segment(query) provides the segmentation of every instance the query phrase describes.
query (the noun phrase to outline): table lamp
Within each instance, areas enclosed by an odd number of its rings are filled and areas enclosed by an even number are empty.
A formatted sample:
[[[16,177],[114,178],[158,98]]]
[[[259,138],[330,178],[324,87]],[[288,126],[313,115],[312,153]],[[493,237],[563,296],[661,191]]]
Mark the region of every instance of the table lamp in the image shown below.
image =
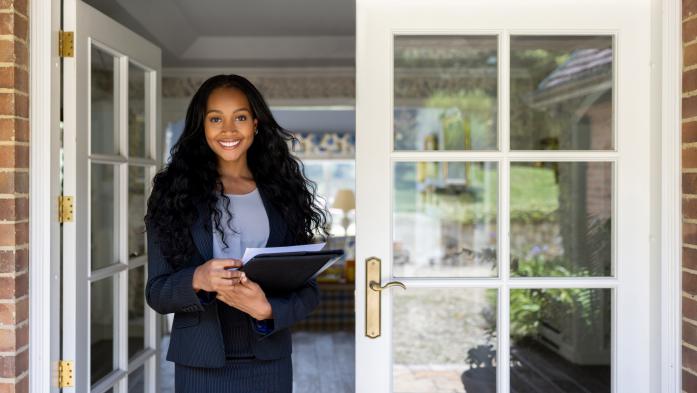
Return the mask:
[[[347,213],[355,208],[355,197],[353,191],[350,189],[340,189],[336,192],[332,208],[343,210],[343,216],[341,224],[344,229],[345,236],[348,236],[347,231],[350,221]]]

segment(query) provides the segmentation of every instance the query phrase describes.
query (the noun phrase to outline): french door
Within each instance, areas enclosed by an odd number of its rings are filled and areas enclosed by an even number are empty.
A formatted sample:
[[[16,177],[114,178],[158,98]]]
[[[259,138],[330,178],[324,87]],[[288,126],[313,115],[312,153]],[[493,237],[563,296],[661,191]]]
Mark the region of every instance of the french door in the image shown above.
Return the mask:
[[[152,178],[160,161],[159,117],[161,57],[160,49],[79,0],[63,1],[64,30],[74,32],[74,57],[65,57],[63,78],[64,148],[64,195],[74,197],[74,221],[64,224],[63,245],[62,359],[74,361],[74,386],[62,390],[80,392],[157,392],[158,325],[156,315],[144,302],[147,255],[143,218]]]
[[[357,0],[357,281],[356,364],[357,392],[647,392],[650,387],[650,221],[650,1],[531,1]]]

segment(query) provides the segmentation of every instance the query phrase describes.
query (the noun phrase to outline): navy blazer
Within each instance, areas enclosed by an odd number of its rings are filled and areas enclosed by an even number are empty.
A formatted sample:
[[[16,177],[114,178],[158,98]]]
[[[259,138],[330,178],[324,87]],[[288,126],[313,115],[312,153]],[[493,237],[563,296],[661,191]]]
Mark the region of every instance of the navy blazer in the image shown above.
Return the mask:
[[[213,258],[212,253],[212,236],[211,213],[204,202],[197,206],[198,218],[190,228],[191,236],[198,251],[183,268],[175,269],[165,260],[159,247],[159,243],[154,233],[147,228],[148,281],[146,287],[146,302],[160,314],[175,313],[168,351],[166,359],[173,362],[194,367],[223,367],[225,363],[225,351],[217,307],[218,301],[214,299],[215,294],[206,292],[197,294],[192,287],[193,275],[196,267]],[[266,360],[282,358],[291,354],[292,350],[291,336],[289,327],[298,321],[305,318],[319,304],[319,292],[316,282],[313,280],[305,286],[285,296],[267,295],[268,300],[272,307],[273,321],[273,328],[269,333],[263,334],[254,329],[254,319],[246,314],[252,333],[251,349],[257,358]],[[271,204],[267,194],[262,187],[258,187],[268,217],[270,231],[266,247],[291,245],[293,243],[285,221],[276,208]],[[202,302],[200,296],[212,298],[211,302]]]

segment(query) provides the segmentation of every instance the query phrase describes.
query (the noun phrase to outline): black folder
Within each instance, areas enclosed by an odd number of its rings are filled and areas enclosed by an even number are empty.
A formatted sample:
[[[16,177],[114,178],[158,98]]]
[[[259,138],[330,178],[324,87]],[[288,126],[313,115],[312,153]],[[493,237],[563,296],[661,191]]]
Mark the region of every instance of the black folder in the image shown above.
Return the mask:
[[[250,279],[260,285],[265,292],[278,293],[290,292],[303,286],[310,280],[317,277],[320,273],[337,261],[344,255],[343,250],[325,250],[321,251],[308,251],[267,254],[258,254],[246,263],[240,270]]]

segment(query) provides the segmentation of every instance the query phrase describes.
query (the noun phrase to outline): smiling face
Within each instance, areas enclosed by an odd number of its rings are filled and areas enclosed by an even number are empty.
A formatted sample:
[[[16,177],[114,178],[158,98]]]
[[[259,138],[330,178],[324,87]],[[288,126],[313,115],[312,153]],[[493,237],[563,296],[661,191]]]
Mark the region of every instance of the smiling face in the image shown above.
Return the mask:
[[[246,163],[246,152],[252,144],[254,137],[254,131],[257,125],[257,120],[253,116],[247,97],[243,92],[234,88],[224,87],[213,90],[208,98],[204,126],[206,140],[209,146],[218,157],[220,163],[229,162]]]

